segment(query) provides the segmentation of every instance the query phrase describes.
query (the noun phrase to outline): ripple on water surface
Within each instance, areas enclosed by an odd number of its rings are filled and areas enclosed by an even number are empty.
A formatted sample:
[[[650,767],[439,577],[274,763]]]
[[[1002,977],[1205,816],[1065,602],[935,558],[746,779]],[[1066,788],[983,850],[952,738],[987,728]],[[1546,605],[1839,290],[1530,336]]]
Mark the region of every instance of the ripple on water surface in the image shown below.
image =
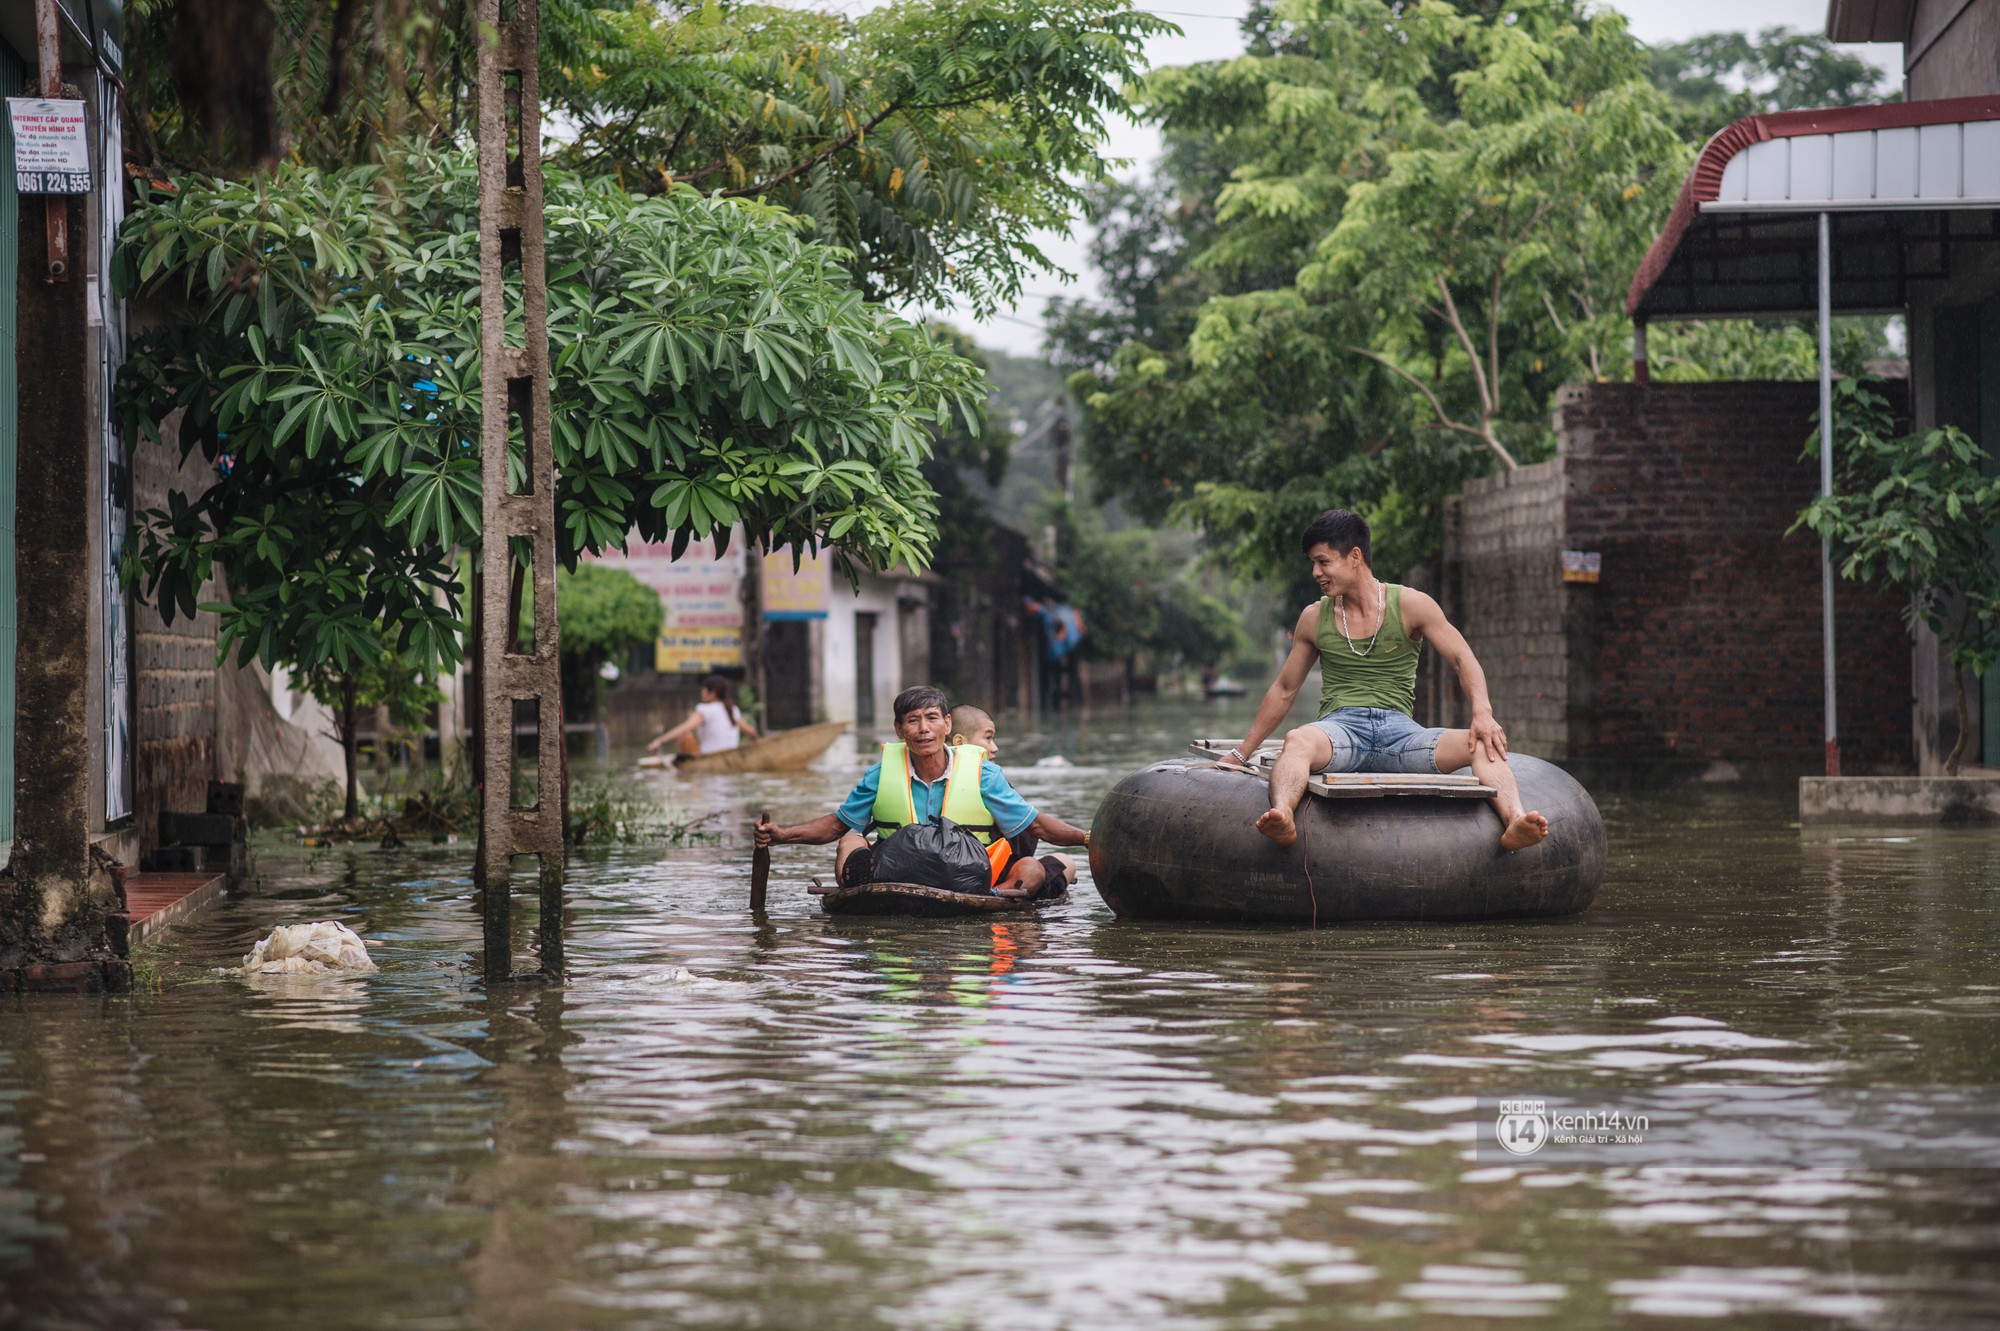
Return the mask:
[[[828,920],[801,891],[825,852],[779,851],[769,919],[748,919],[743,848],[591,852],[571,867],[569,986],[484,992],[469,964],[480,930],[463,848],[261,853],[259,889],[191,921],[159,953],[160,989],[130,999],[15,1002],[0,1017],[0,1324],[263,1328],[278,1314],[321,1327],[1246,1327],[1378,1322],[1407,1325],[1972,1324],[1999,1308],[2000,1192],[1990,1171],[1667,1167],[1588,1169],[1472,1160],[1474,1096],[1729,1085],[1795,1089],[2000,1084],[1993,957],[2000,850],[1974,833],[1849,842],[1800,839],[1783,791],[1605,801],[1613,863],[1597,908],[1573,921],[1297,931],[1120,925],[1085,885],[1070,905],[1033,920]],[[1248,706],[1224,714],[1160,707],[1046,733],[1003,721],[1004,760],[1030,798],[1075,818],[1123,771],[1174,751],[1191,732],[1241,728]],[[274,923],[338,917],[375,941],[379,974],[322,981],[218,974]],[[784,821],[823,811],[856,772],[852,747],[802,775],[648,779],[684,813],[771,809]],[[518,951],[528,955],[533,898],[520,898]]]

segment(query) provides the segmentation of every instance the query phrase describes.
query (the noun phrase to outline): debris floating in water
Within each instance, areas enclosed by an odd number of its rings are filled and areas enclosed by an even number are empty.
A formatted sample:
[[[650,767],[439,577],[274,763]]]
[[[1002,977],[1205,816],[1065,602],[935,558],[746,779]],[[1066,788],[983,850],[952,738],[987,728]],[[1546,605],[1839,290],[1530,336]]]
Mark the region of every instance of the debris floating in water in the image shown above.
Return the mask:
[[[706,987],[714,986],[717,982],[683,967],[670,965],[658,971],[649,973],[640,977],[641,981],[648,984],[689,985]]]
[[[345,972],[373,972],[377,969],[363,940],[348,927],[336,921],[319,921],[310,923],[277,926],[244,957],[242,969],[245,973],[272,974],[329,974]]]

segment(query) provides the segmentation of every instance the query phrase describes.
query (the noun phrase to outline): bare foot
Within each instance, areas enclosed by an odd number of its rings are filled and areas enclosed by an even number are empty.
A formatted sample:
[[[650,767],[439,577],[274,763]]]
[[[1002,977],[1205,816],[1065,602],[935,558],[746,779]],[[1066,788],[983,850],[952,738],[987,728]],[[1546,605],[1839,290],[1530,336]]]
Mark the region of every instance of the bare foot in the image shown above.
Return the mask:
[[[1549,821],[1538,812],[1529,811],[1522,814],[1506,827],[1501,838],[1501,847],[1508,852],[1517,851],[1539,843],[1549,834]]]
[[[1019,879],[1010,879],[994,886],[993,891],[998,896],[1008,898],[1018,898],[1032,896],[1037,889],[1024,886]]]
[[[1255,826],[1258,831],[1280,845],[1288,846],[1294,843],[1297,837],[1297,830],[1292,814],[1273,807],[1256,820]]]

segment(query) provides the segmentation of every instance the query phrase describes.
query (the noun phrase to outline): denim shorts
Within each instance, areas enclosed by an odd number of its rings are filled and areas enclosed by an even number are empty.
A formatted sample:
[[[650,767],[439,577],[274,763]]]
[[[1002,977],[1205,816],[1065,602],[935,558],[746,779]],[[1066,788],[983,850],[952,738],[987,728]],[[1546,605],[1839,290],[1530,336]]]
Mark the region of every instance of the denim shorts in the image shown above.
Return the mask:
[[[1349,706],[1334,711],[1313,724],[1332,741],[1333,760],[1322,770],[1326,774],[1357,772],[1401,774],[1437,773],[1435,751],[1444,729],[1420,727],[1412,718],[1396,710]]]

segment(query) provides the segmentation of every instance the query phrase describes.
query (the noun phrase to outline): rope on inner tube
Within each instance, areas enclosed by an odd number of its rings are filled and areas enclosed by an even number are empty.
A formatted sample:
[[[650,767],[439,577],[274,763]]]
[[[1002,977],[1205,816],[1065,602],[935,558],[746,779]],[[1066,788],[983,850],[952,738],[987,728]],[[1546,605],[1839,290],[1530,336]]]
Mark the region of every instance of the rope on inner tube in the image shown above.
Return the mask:
[[[1299,809],[1295,809],[1295,824],[1298,829],[1302,852],[1302,865],[1312,907],[1311,927],[1316,931],[1317,925],[1317,899],[1310,869],[1309,835]]]

